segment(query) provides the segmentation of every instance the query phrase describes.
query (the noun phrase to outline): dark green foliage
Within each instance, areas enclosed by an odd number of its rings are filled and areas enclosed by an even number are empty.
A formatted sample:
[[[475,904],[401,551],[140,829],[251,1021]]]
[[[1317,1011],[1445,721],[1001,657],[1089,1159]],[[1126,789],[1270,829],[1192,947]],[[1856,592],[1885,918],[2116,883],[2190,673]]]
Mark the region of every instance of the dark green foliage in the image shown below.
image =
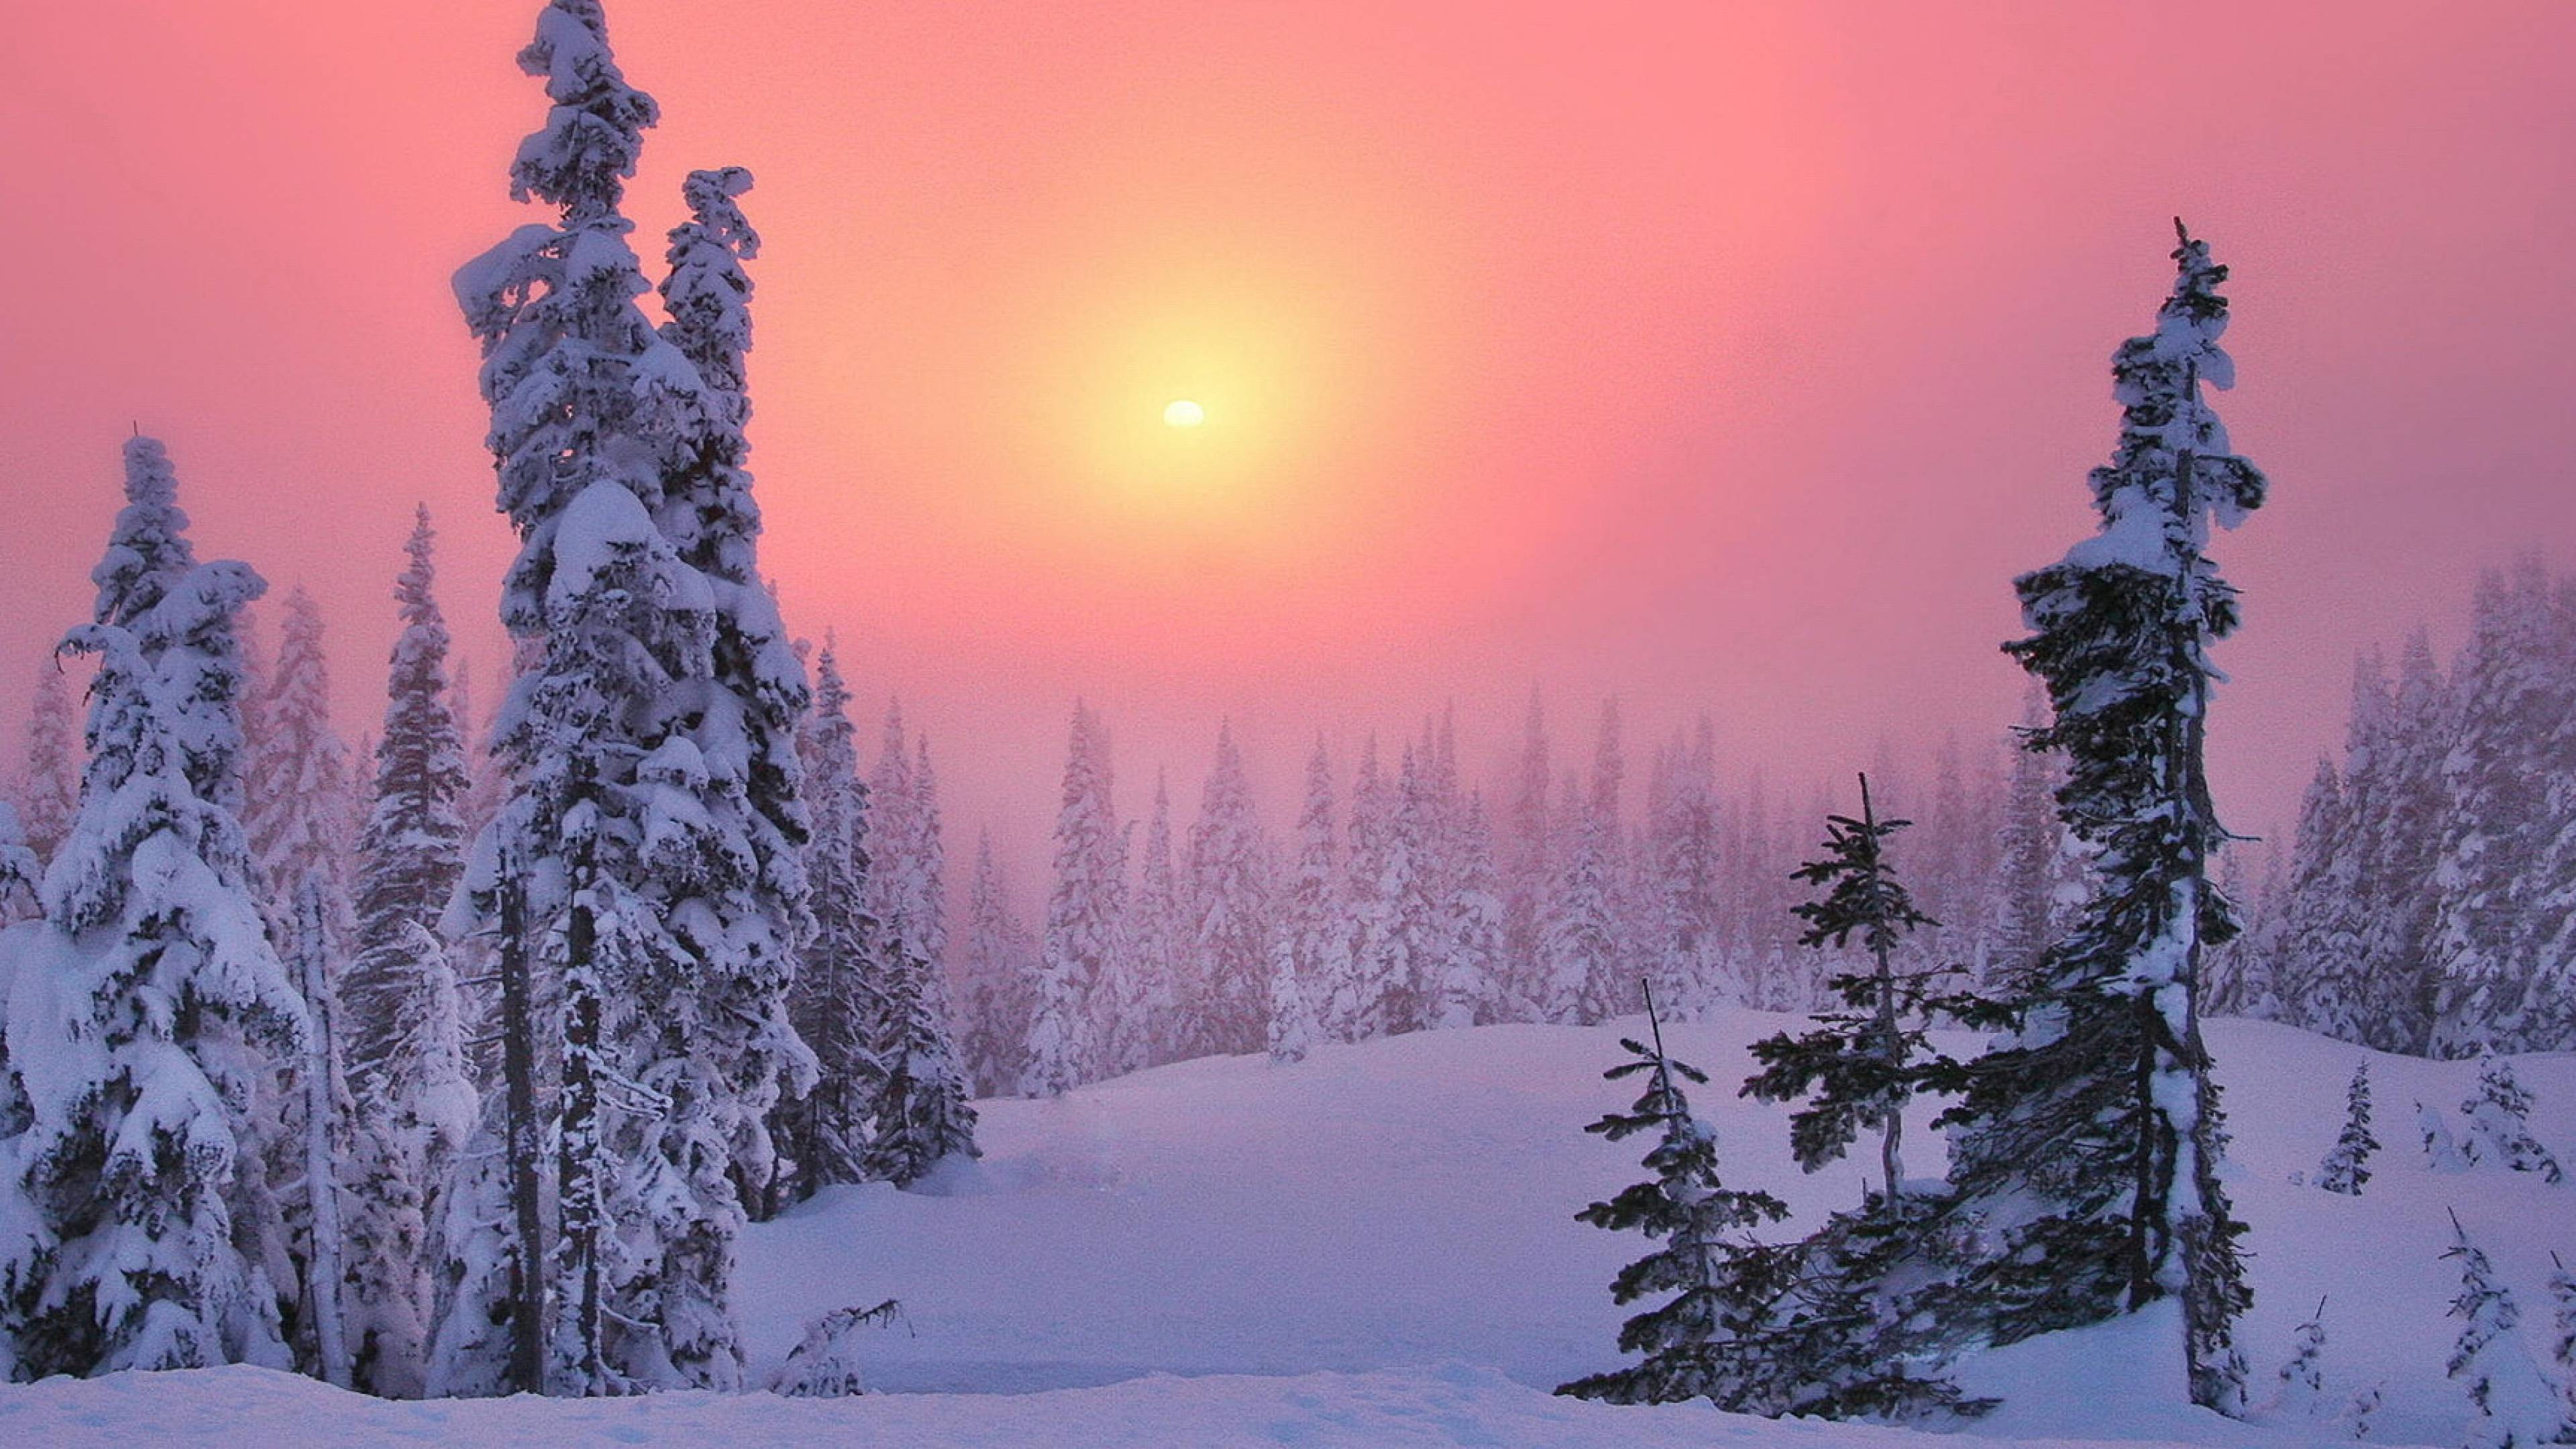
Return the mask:
[[[1768,1274],[1741,1268],[1774,1252],[1749,1243],[1746,1230],[1787,1217],[1787,1208],[1768,1192],[1728,1190],[1719,1179],[1715,1133],[1692,1115],[1680,1082],[1707,1083],[1705,1074],[1663,1052],[1658,1023],[1654,1048],[1629,1038],[1621,1042],[1632,1058],[1603,1073],[1611,1081],[1645,1073],[1647,1088],[1629,1112],[1608,1114],[1585,1128],[1614,1142],[1652,1131],[1657,1139],[1642,1161],[1654,1176],[1576,1214],[1579,1220],[1613,1231],[1639,1231],[1662,1246],[1623,1269],[1612,1284],[1614,1301],[1623,1305],[1654,1295],[1671,1294],[1669,1300],[1626,1321],[1620,1336],[1621,1350],[1646,1356],[1641,1364],[1564,1384],[1560,1394],[1623,1403],[1662,1402],[1721,1396],[1732,1377],[1725,1344],[1746,1314],[1745,1290],[1761,1291]]]
[[[1894,951],[1918,927],[1938,925],[1916,905],[1886,858],[1886,843],[1911,822],[1876,818],[1863,776],[1861,817],[1829,816],[1824,856],[1801,866],[1791,878],[1825,888],[1824,898],[1792,908],[1807,924],[1801,945],[1844,949],[1856,936],[1871,958],[1872,970],[1836,973],[1826,984],[1843,1009],[1818,1013],[1816,1028],[1801,1034],[1780,1033],[1752,1044],[1763,1070],[1744,1084],[1743,1094],[1768,1102],[1808,1100],[1791,1118],[1792,1147],[1801,1166],[1812,1172],[1841,1157],[1867,1125],[1884,1132],[1883,1164],[1892,1199],[1902,1174],[1897,1152],[1903,1109],[1917,1093],[1955,1087],[1962,1071],[1958,1062],[1931,1049],[1925,1032],[1932,1020],[1945,1017],[1972,1025],[2003,1025],[2010,1014],[1970,992],[1940,990],[1955,969],[1897,970]]]

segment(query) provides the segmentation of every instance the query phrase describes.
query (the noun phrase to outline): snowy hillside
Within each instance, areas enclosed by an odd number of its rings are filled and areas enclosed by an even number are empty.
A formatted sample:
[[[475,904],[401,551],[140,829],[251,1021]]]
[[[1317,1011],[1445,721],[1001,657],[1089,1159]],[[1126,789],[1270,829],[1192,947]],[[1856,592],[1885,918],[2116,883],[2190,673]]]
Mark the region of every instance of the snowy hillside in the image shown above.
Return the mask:
[[[1544,1398],[1547,1386],[1617,1361],[1607,1280],[1636,1244],[1573,1222],[1575,1208],[1631,1179],[1634,1153],[1578,1130],[1627,1093],[1599,1079],[1621,1028],[1492,1027],[1325,1048],[1295,1067],[1245,1057],[1185,1063],[1074,1091],[1061,1101],[983,1103],[986,1160],[910,1194],[882,1186],[836,1189],[745,1239],[743,1277],[756,1374],[775,1366],[813,1314],[899,1297],[909,1320],[872,1338],[873,1398],[835,1403],[673,1396],[635,1402],[398,1404],[336,1398],[329,1442],[445,1437],[448,1442],[828,1441],[943,1444],[1878,1443],[1896,1432],[1725,1419],[1700,1406],[1622,1409]],[[2548,1249],[2576,1243],[2576,1190],[2503,1171],[2432,1173],[2415,1141],[2415,1101],[2455,1108],[2475,1084],[2476,1065],[2371,1056],[2383,1150],[2359,1199],[2296,1185],[2334,1141],[2356,1048],[2273,1025],[2225,1021],[2210,1028],[2235,1132],[2234,1180],[2259,1298],[2243,1329],[2261,1402],[2299,1324],[2325,1295],[2327,1402],[2384,1379],[2374,1442],[2456,1444],[2466,1405],[2441,1368],[2458,1326],[2443,1316],[2459,1275],[2442,1259],[2452,1206],[2519,1296],[2534,1347],[2548,1334]],[[2142,1402],[2162,1345],[2117,1326],[1997,1354],[1965,1375],[1971,1389],[2017,1396],[1974,1437],[2272,1443],[2340,1433],[2329,1424],[2291,1434]],[[240,1369],[0,1389],[0,1442],[129,1443],[182,1425],[282,1448],[325,1439],[290,1426],[322,1412],[334,1391],[307,1381]],[[1805,1216],[1857,1195],[1847,1167],[1804,1179],[1789,1163],[1779,1113],[1721,1091],[1749,1069],[1744,1044],[1788,1019],[1733,1013],[1666,1031],[1672,1048],[1716,1077],[1694,1104],[1719,1127],[1728,1177],[1777,1189]],[[2517,1059],[2549,1147],[2565,1152],[2576,1056]]]

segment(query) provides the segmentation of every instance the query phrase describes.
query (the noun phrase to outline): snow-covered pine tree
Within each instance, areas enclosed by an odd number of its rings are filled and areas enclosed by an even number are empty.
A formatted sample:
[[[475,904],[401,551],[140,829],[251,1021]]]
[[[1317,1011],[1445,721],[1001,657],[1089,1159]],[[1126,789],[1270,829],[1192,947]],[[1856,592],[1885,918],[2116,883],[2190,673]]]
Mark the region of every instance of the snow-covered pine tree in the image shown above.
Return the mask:
[[[1196,1024],[1182,1017],[1183,982],[1196,980],[1196,953],[1184,906],[1181,878],[1176,868],[1168,784],[1164,772],[1157,770],[1153,804],[1134,886],[1124,897],[1120,948],[1105,962],[1095,990],[1094,1018],[1097,1025],[1101,1077],[1122,1075],[1188,1055]]]
[[[1626,769],[1620,704],[1616,696],[1604,699],[1598,721],[1583,831],[1575,851],[1591,850],[1600,885],[1603,931],[1597,943],[1572,947],[1586,962],[1587,976],[1577,1017],[1585,1021],[1602,1021],[1640,1008],[1640,975],[1630,968],[1628,946],[1635,938],[1631,855],[1623,824]]]
[[[2482,1061],[2477,1091],[2460,1105],[2470,1127],[2461,1151],[2472,1165],[2488,1164],[2518,1172],[2532,1172],[2554,1186],[2564,1180],[2564,1172],[2554,1156],[2533,1137],[2529,1127],[2530,1093],[2519,1084],[2508,1060],[2490,1054]]]
[[[1658,932],[1644,963],[1659,998],[1670,1010],[1684,1014],[1741,996],[1741,984],[1726,980],[1722,889],[1723,869],[1714,762],[1714,729],[1703,715],[1688,746],[1673,751],[1666,791],[1654,813],[1654,861]]]
[[[1099,1045],[1094,996],[1097,982],[1116,947],[1125,869],[1125,838],[1115,816],[1110,745],[1104,725],[1085,703],[1077,702],[1071,726],[1066,768],[1055,829],[1054,879],[1044,924],[1036,1004],[1030,1025],[1027,1072],[1020,1089],[1028,1097],[1055,1097],[1097,1076]]]
[[[1995,939],[1985,978],[2003,993],[2017,992],[2029,982],[2055,938],[2057,889],[2063,877],[2058,865],[2064,857],[2063,827],[2053,808],[2050,756],[2029,742],[2048,726],[2048,707],[2045,689],[2033,680],[2027,696],[2013,754],[2000,831],[2001,862],[1996,878]]]
[[[15,805],[0,800],[0,928],[41,916],[40,892],[42,872],[37,854],[30,848]],[[0,1141],[18,1129],[12,1112],[0,1111]],[[5,1034],[0,1034],[0,1083],[6,1078]],[[0,1020],[5,1020],[6,978],[0,976]],[[14,1090],[0,1084],[0,1095]]]
[[[2294,1331],[2292,1356],[2278,1371],[2279,1386],[2264,1409],[2264,1418],[2273,1421],[2305,1421],[2319,1417],[2324,1404],[2323,1395],[2322,1355],[2328,1338],[2322,1324],[2326,1300],[2321,1299],[2314,1314]]]
[[[2455,1139],[2445,1114],[2439,1108],[2419,1100],[2415,1103],[2419,1137],[2430,1170],[2443,1173],[2466,1172],[2472,1164]]]
[[[1366,738],[1354,781],[1341,890],[1347,943],[1341,954],[1344,970],[1325,994],[1321,1019],[1326,1031],[1336,1039],[1354,1043],[1386,1034],[1386,996],[1376,965],[1395,930],[1396,902],[1386,894],[1386,879],[1393,850],[1399,794],[1380,771],[1376,737]]]
[[[1297,851],[1288,883],[1280,898],[1277,930],[1274,938],[1270,998],[1270,1051],[1274,1061],[1300,1061],[1321,1033],[1316,1010],[1348,976],[1348,936],[1342,912],[1340,864],[1332,775],[1325,743],[1319,735],[1308,763],[1305,792],[1297,824]]]
[[[2315,1181],[2323,1190],[2357,1197],[2373,1175],[2367,1161],[2381,1145],[2371,1131],[2372,1107],[2367,1058],[2358,1063],[2347,1090],[2347,1117],[2336,1141],[2322,1161]]]
[[[2439,992],[2430,953],[2441,894],[2438,884],[2442,838],[2450,807],[2443,765],[2456,729],[2448,695],[2425,632],[2418,628],[2402,651],[2379,762],[2382,779],[2367,842],[2378,891],[2363,933],[2365,1042],[2382,1049],[2420,1055],[2432,1051]]]
[[[1367,1014],[1386,1036],[1421,1030],[1426,1021],[1425,982],[1433,964],[1439,922],[1431,860],[1434,808],[1423,752],[1411,744],[1404,748],[1395,783],[1385,791],[1393,810],[1387,818],[1371,915],[1365,921],[1355,965]]]
[[[2547,1283],[2553,1310],[2552,1360],[2556,1364],[2562,1390],[2571,1403],[2571,1419],[2576,1421],[2576,1276],[2553,1249],[2552,1271]]]
[[[2559,1028],[2572,1008],[2566,983],[2538,969],[2545,959],[2542,897],[2561,888],[2562,877],[2549,877],[2548,845],[2564,826],[2548,797],[2569,767],[2552,756],[2563,722],[2576,713],[2576,671],[2564,667],[2565,630],[2546,571],[2532,556],[2505,575],[2490,575],[2478,586],[2469,646],[2455,667],[2457,733],[2442,769],[2451,805],[2441,855],[2439,899],[2429,952],[2438,990],[2432,1047],[2437,1055],[2462,1058],[2486,1050],[2533,1050],[2568,1044]]]
[[[1937,924],[1917,907],[1887,858],[1889,841],[1912,822],[1878,817],[1864,773],[1859,816],[1828,816],[1824,855],[1803,865],[1793,877],[1823,890],[1823,896],[1793,908],[1806,927],[1800,942],[1810,948],[1847,950],[1856,936],[1870,963],[1866,970],[1837,972],[1827,985],[1843,1006],[1820,1014],[1814,1031],[1776,1034],[1750,1048],[1763,1069],[1744,1084],[1744,1094],[1769,1102],[1806,1101],[1791,1117],[1791,1146],[1802,1168],[1812,1172],[1841,1157],[1866,1127],[1878,1133],[1883,1211],[1895,1213],[1905,1188],[1902,1149],[1905,1108],[1919,1092],[1956,1088],[1959,1064],[1931,1048],[1927,1031],[1941,1017],[1991,1027],[2009,1020],[1972,993],[1940,990],[1949,968],[1898,969],[1894,958],[1910,932]]]
[[[348,1172],[349,1337],[358,1386],[395,1398],[421,1393],[432,1294],[427,1242],[435,1195],[473,1129],[479,1107],[467,1060],[455,965],[437,927],[462,871],[464,828],[457,809],[468,786],[461,735],[448,703],[446,673],[449,635],[434,594],[433,529],[423,507],[406,546],[408,562],[394,589],[402,628],[392,651],[383,732],[375,748],[374,800],[360,839],[353,948],[347,972],[338,984],[336,1034],[356,1114],[346,1131],[371,1156],[363,1171]]]
[[[1978,1062],[1953,1140],[1953,1213],[1978,1213],[2007,1199],[2019,1205],[1997,1253],[1968,1276],[1987,1334],[1999,1342],[2093,1322],[2165,1299],[2179,1299],[2191,1400],[2227,1412],[2242,1408],[2245,1375],[2231,1327],[2249,1299],[2218,1168],[2224,1133],[2197,1017],[2201,949],[2235,933],[2233,913],[2207,880],[2208,857],[2221,839],[2202,765],[2213,644],[2237,625],[2235,596],[2203,552],[2211,523],[2232,527],[2265,498],[2263,474],[2231,450],[2200,389],[2233,384],[2233,365],[2218,343],[2227,321],[2223,268],[2177,224],[2178,277],[2150,335],[2125,341],[2112,362],[2124,422],[2113,460],[2090,477],[2103,527],[2059,562],[2016,581],[2032,636],[2005,647],[2050,689],[2054,720],[2030,742],[2065,754],[2070,776],[2057,797],[2070,832],[2097,848],[2094,894],[2070,934],[2049,951],[2020,1003],[2028,1012],[2020,1032]]]
[[[1431,986],[1428,1026],[1442,1030],[1509,1020],[1509,1012],[1501,988],[1501,951],[1505,914],[1491,828],[1481,794],[1469,795],[1449,841],[1448,885],[1441,902],[1440,936],[1444,952]]]
[[[2459,1261],[2463,1287],[2452,1303],[2449,1314],[2462,1320],[2462,1332],[2446,1364],[2448,1376],[2463,1385],[2472,1408],[2465,1449],[2533,1449],[2542,1445],[2576,1442],[2576,1421],[2571,1421],[2568,1403],[2543,1375],[2521,1337],[2519,1308],[2482,1250],[2476,1246],[2453,1213],[2455,1244],[2442,1256]]]
[[[1553,777],[1542,698],[1534,685],[1525,717],[1523,745],[1511,801],[1509,838],[1503,865],[1505,900],[1504,972],[1511,1020],[1536,1020],[1541,972],[1541,945],[1547,898],[1555,877],[1549,795]]]
[[[332,974],[336,977],[346,936],[346,902],[355,822],[348,818],[350,758],[330,719],[330,686],[321,612],[311,593],[298,586],[287,595],[275,666],[268,675],[264,712],[267,727],[259,752],[246,760],[247,790],[244,816],[270,917],[282,934],[291,934],[298,896],[309,879],[324,888]]]
[[[990,1097],[1016,1093],[1024,1079],[1037,982],[1037,950],[1027,931],[1011,912],[1009,884],[988,832],[980,832],[969,896],[966,937],[957,978],[962,988],[964,1025],[960,1044],[967,1073],[979,1096]]]
[[[901,889],[900,912],[886,936],[883,1017],[870,1047],[878,1076],[870,1109],[874,1127],[861,1165],[865,1178],[910,1187],[947,1158],[981,1156],[973,1138],[976,1115],[949,1025],[942,960],[945,948],[944,855],[934,773],[926,739],[920,740],[910,771],[902,782],[910,795],[891,816],[906,832],[882,871]]]
[[[1618,967],[1613,936],[1611,872],[1615,866],[1614,824],[1589,811],[1583,813],[1550,899],[1541,944],[1543,971],[1540,1020],[1555,1023],[1588,1023],[1606,1019],[1615,995],[1609,980]]]
[[[1199,1053],[1241,1055],[1266,1049],[1272,903],[1269,858],[1241,756],[1228,724],[1221,724],[1214,762],[1204,786],[1200,811],[1189,836],[1187,901],[1191,930],[1187,938],[1196,957],[1194,1018],[1199,1026]]]
[[[879,959],[880,935],[870,900],[871,859],[866,845],[871,800],[867,784],[861,780],[849,705],[852,698],[839,666],[836,643],[828,637],[816,661],[814,697],[798,741],[810,830],[805,849],[809,902],[815,928],[804,944],[790,1007],[796,1029],[816,1055],[817,1070],[811,1090],[783,1098],[776,1112],[780,1145],[793,1164],[792,1180],[777,1183],[764,1207],[773,1212],[787,1200],[803,1200],[826,1185],[864,1182],[863,1158],[881,1075],[869,1034],[889,1016]]]
[[[547,84],[549,121],[523,143],[512,168],[512,195],[555,205],[557,223],[526,226],[458,272],[455,291],[482,349],[500,497],[523,546],[505,581],[503,621],[525,647],[525,669],[499,724],[515,791],[469,863],[468,891],[485,924],[499,911],[502,861],[529,883],[525,926],[561,991],[562,1076],[549,1387],[570,1394],[740,1383],[741,1353],[731,1300],[732,1245],[744,1216],[738,1183],[766,1183],[773,1168],[766,1121],[779,1092],[810,1075],[813,1059],[788,1023],[786,995],[804,912],[793,730],[807,700],[803,674],[753,567],[753,520],[743,502],[742,396],[722,370],[748,343],[737,316],[680,305],[658,335],[634,303],[645,286],[619,206],[656,103],[626,83],[609,50],[599,0],[551,0],[519,64]],[[742,248],[749,234],[718,213],[741,188],[692,180],[693,227],[674,239],[674,272],[713,278],[702,247]],[[468,1298],[448,1311],[492,1315],[493,1304]]]
[[[40,861],[48,861],[70,829],[78,808],[80,765],[75,717],[59,659],[50,652],[40,665],[30,700],[24,761],[13,792],[26,842]]]
[[[243,672],[231,622],[265,587],[245,564],[195,561],[166,450],[140,435],[125,444],[126,500],[97,569],[94,622],[70,631],[64,648],[96,657],[79,812],[45,877],[45,922],[13,931],[7,1055],[30,1117],[9,1158],[24,1213],[0,1260],[0,1329],[20,1378],[247,1362],[285,1367],[273,1286],[237,1244],[263,1240],[273,1229],[237,1217],[247,1203],[237,1178],[255,1169],[236,1108],[305,1041],[305,1008],[268,938],[253,898],[248,842],[227,801],[241,744],[238,705]]]
[[[1612,1284],[1613,1300],[1622,1306],[1651,1295],[1673,1296],[1623,1323],[1620,1350],[1644,1355],[1640,1363],[1566,1383],[1557,1394],[1620,1403],[1672,1402],[1705,1397],[1731,1407],[1743,1371],[1730,1361],[1729,1344],[1756,1308],[1747,1291],[1759,1289],[1760,1273],[1747,1271],[1743,1260],[1762,1256],[1749,1231],[1787,1216],[1787,1207],[1767,1191],[1728,1188],[1719,1176],[1716,1132],[1692,1114],[1682,1083],[1706,1084],[1706,1074],[1668,1055],[1650,1002],[1651,1046],[1628,1038],[1620,1043],[1632,1058],[1604,1072],[1610,1081],[1645,1073],[1647,1088],[1627,1113],[1610,1113],[1584,1129],[1616,1142],[1649,1131],[1656,1137],[1642,1164],[1655,1175],[1577,1213],[1577,1219],[1611,1231],[1638,1231],[1659,1244],[1655,1251],[1623,1268]]]

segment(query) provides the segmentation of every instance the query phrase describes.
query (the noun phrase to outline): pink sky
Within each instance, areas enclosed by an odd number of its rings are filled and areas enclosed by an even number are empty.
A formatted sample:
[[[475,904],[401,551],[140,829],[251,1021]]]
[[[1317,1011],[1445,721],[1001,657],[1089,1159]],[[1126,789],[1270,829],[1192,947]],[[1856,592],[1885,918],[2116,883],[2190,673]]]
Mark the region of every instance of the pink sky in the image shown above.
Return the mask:
[[[2338,734],[2351,651],[2425,622],[2455,641],[2475,569],[2533,545],[2563,561],[2576,501],[2564,437],[2576,380],[2575,6],[1990,6],[911,4],[610,0],[625,71],[665,105],[629,207],[654,254],[686,168],[735,163],[758,173],[754,461],[772,529],[763,554],[800,629],[837,628],[865,699],[899,691],[940,755],[956,854],[990,818],[1034,871],[1070,701],[1085,692],[1111,716],[1129,807],[1165,762],[1189,805],[1219,716],[1233,716],[1264,779],[1290,779],[1313,730],[1397,732],[1454,695],[1475,765],[1500,759],[1521,697],[1542,681],[1574,746],[1601,692],[1621,692],[1639,734],[1712,710],[1729,767],[1805,779],[2010,717],[2021,683],[1994,645],[2017,629],[2008,583],[2089,528],[2082,477],[2113,439],[2105,359],[2163,294],[2176,211],[2233,266],[2240,390],[2220,405],[2277,500],[2221,549],[2248,607],[2214,739],[2221,803],[2241,830],[2282,824],[2317,749]],[[447,602],[479,664],[498,661],[491,588],[508,553],[448,273],[520,221],[503,170],[543,102],[512,64],[534,1],[95,0],[23,7],[0,54],[0,172],[13,180],[11,286],[0,289],[0,741],[47,643],[76,615],[116,497],[116,443],[134,422],[170,441],[202,545],[323,597],[348,733],[373,725],[401,536],[419,499],[445,530]],[[1210,426],[1178,436],[1156,421],[1167,397],[1204,394]]]

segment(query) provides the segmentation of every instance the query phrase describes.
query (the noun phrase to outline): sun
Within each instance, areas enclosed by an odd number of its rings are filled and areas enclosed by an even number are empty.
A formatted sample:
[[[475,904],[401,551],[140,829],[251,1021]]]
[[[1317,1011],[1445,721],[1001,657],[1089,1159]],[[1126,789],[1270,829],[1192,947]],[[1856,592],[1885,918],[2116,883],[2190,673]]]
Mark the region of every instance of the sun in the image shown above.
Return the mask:
[[[1191,399],[1176,399],[1167,404],[1163,411],[1163,420],[1167,426],[1175,428],[1196,428],[1204,423],[1206,415],[1202,405]]]

